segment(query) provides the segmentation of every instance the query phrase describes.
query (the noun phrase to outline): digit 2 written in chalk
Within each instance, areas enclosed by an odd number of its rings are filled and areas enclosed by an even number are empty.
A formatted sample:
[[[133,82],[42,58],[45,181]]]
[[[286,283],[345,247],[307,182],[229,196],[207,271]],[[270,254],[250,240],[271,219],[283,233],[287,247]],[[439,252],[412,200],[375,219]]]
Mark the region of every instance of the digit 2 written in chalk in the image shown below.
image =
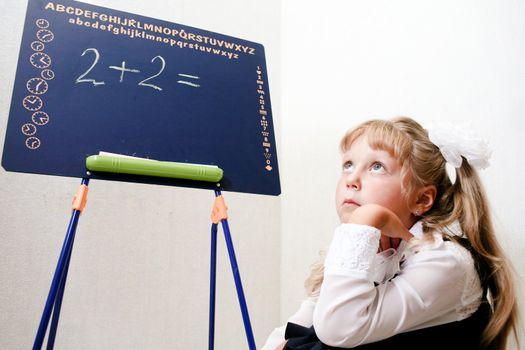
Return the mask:
[[[89,52],[94,53],[95,57],[90,67],[76,79],[75,83],[90,83],[94,86],[104,85],[105,81],[98,81],[95,79],[85,77],[94,69],[100,59],[100,52],[95,48],[88,48],[80,55],[83,56]],[[159,71],[155,74],[139,82],[137,85],[153,88],[158,91],[162,91],[162,88],[154,84],[147,82],[161,75],[165,68],[166,62],[162,56],[158,55],[152,58],[151,63],[152,63],[156,60],[160,60],[161,66]],[[133,73],[140,73],[139,69],[126,68],[126,62],[123,60],[120,66],[108,66],[108,68],[120,71],[120,77],[119,82],[122,83],[124,79],[124,75],[126,72]],[[177,83],[196,88],[200,87],[200,85],[190,81],[178,80]],[[200,77],[193,75],[179,73],[178,75],[182,77],[198,80]]]

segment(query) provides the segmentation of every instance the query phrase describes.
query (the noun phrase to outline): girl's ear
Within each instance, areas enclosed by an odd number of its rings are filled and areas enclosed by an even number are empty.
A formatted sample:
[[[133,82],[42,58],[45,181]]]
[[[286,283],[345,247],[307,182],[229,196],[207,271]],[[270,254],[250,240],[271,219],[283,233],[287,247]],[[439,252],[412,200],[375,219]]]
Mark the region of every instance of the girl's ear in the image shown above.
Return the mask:
[[[428,185],[423,187],[417,192],[417,196],[415,200],[414,208],[414,212],[419,216],[430,210],[434,203],[435,197],[436,199],[437,189],[435,185]]]

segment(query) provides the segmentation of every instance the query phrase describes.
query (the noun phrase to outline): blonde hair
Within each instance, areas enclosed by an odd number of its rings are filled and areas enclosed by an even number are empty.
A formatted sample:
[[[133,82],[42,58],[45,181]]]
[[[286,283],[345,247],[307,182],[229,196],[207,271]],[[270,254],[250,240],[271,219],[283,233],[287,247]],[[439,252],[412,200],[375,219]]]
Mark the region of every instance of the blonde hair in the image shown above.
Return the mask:
[[[380,120],[371,120],[361,124],[347,132],[339,145],[344,153],[359,136],[366,135],[371,148],[386,150],[402,164],[402,190],[406,198],[421,186],[433,184],[438,188],[434,204],[421,218],[425,232],[438,230],[446,234],[446,227],[457,220],[467,238],[477,265],[482,266],[488,271],[480,275],[481,282],[488,290],[488,297],[493,310],[490,320],[482,336],[482,342],[487,349],[502,349],[506,347],[508,335],[513,332],[517,343],[519,341],[517,333],[518,313],[515,289],[513,283],[513,270],[496,239],[484,190],[477,173],[464,158],[461,166],[457,171],[457,179],[453,185],[449,179],[445,167],[446,163],[437,146],[430,142],[427,132],[415,121],[406,117],[400,117],[390,121]],[[304,284],[310,296],[318,295],[323,280],[324,266],[324,255],[320,260],[312,266],[311,274]],[[449,240],[455,238],[448,235]]]

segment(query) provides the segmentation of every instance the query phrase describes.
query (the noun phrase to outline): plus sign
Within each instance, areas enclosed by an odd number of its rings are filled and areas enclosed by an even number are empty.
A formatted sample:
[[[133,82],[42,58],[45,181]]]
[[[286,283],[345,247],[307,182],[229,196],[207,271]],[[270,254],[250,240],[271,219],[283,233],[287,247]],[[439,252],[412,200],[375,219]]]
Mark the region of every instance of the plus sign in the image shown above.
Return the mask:
[[[122,65],[120,66],[109,66],[109,68],[122,71],[121,72],[120,77],[120,82],[123,82],[124,74],[124,72],[129,72],[138,73],[141,71],[137,69],[132,69],[126,68],[126,62],[124,61],[122,61]]]

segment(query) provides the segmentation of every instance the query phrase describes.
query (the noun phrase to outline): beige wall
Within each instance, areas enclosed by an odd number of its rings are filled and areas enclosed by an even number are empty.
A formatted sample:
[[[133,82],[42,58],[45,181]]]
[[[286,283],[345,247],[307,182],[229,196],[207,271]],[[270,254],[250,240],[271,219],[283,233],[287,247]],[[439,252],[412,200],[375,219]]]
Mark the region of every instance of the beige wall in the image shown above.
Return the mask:
[[[208,331],[208,315],[210,228],[210,214],[215,194],[207,191],[99,181],[91,181],[87,208],[79,222],[56,342],[56,349],[203,349],[207,347]],[[0,349],[29,349],[32,345],[69,220],[71,200],[81,180],[76,179],[9,173],[0,168]],[[262,344],[269,329],[279,322],[279,292],[280,201],[278,197],[226,193],[224,195],[229,208],[231,230],[257,344]],[[280,79],[280,4],[276,0],[263,3],[237,0],[209,1],[147,1],[91,0],[90,3],[192,26],[261,43],[265,46],[274,115],[278,134]],[[0,13],[0,82],[0,148],[3,144],[27,1],[8,0]],[[240,349],[247,347],[233,279],[221,230],[219,235],[216,336],[216,349]]]

